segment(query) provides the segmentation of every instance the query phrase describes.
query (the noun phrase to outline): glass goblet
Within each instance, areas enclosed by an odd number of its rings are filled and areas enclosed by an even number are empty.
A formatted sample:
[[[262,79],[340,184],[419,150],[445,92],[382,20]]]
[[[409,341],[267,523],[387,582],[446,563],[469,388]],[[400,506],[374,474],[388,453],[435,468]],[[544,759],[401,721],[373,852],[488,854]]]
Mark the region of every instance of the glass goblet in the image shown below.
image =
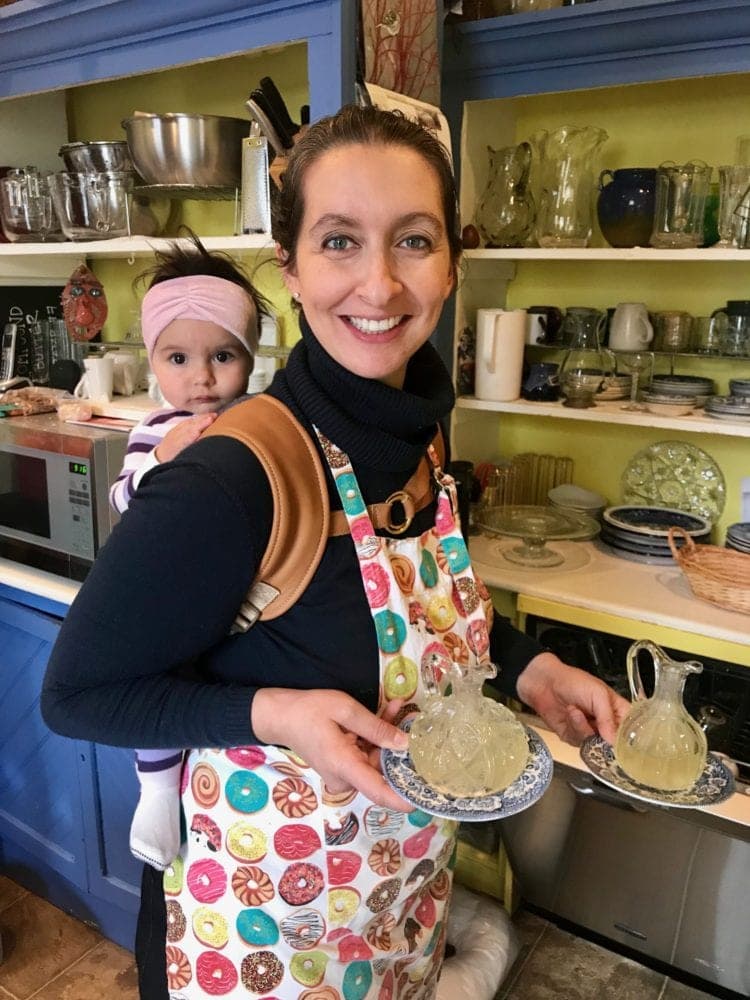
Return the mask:
[[[626,411],[644,411],[647,407],[638,401],[638,392],[641,375],[650,373],[653,367],[654,359],[653,351],[633,351],[629,352],[617,352],[617,359],[631,374],[630,400],[620,408]]]

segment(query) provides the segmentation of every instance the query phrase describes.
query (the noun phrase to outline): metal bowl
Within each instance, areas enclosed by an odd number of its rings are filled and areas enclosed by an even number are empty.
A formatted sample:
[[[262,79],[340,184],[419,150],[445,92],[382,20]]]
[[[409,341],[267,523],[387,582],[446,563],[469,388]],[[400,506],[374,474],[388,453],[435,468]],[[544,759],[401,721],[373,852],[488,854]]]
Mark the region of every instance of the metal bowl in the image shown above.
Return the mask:
[[[121,140],[113,141],[73,142],[63,145],[60,149],[58,154],[63,160],[66,170],[71,172],[90,173],[117,171],[133,172],[133,164],[128,149],[127,142]]]
[[[241,140],[249,135],[249,122],[245,119],[211,115],[172,113],[168,114],[139,114],[121,122],[127,136],[127,144],[136,170],[148,185],[189,185],[197,187],[239,187],[241,179]]]

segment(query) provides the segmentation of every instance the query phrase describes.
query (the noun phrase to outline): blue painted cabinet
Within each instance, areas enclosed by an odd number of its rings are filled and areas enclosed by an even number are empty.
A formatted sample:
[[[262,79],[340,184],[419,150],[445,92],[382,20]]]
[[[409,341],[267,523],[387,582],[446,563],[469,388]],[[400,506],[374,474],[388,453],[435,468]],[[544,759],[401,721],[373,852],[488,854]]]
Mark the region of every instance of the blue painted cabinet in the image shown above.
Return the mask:
[[[72,914],[100,928],[105,935],[132,948],[141,868],[128,852],[128,829],[138,790],[131,752],[70,740],[51,733],[41,719],[39,697],[46,664],[60,626],[60,619],[33,607],[0,597],[0,858],[3,872]]]

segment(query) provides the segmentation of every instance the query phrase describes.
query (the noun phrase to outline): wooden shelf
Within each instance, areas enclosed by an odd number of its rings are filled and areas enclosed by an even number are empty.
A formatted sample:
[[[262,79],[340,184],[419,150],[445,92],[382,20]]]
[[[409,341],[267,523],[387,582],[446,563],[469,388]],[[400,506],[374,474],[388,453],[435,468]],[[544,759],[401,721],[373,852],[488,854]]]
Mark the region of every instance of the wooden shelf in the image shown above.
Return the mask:
[[[622,409],[627,400],[600,401],[593,407],[582,409],[566,407],[560,402],[544,403],[520,399],[508,402],[498,402],[481,400],[471,396],[458,397],[456,409],[539,416],[557,419],[636,426],[736,437],[750,438],[750,422],[738,422],[720,420],[706,416],[702,410],[681,417],[668,417],[656,415],[649,412],[629,412]]]
[[[526,261],[573,262],[639,262],[643,263],[662,262],[701,263],[714,262],[718,263],[739,262],[750,264],[750,249],[724,248],[711,247],[691,249],[617,248],[586,247],[582,248],[514,248],[465,250],[463,256],[466,261],[511,261],[520,263]]]
[[[185,246],[189,246],[189,241],[177,240],[157,237],[132,236],[92,241],[49,243],[16,243],[0,244],[0,260],[4,269],[6,260],[17,258],[61,257],[68,258],[122,258],[151,256],[156,250],[166,250],[173,242],[184,242]],[[201,241],[208,250],[223,250],[241,252],[273,251],[274,245],[270,233],[235,236],[202,236]]]

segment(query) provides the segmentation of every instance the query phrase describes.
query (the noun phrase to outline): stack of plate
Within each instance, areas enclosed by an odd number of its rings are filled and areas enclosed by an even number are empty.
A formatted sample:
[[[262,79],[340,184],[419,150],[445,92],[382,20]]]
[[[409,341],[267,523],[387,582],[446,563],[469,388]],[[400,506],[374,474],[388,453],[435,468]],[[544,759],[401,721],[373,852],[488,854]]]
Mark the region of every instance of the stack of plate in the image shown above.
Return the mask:
[[[547,495],[551,505],[564,512],[587,515],[599,520],[606,505],[606,499],[600,495],[571,483],[564,483],[550,489]]]
[[[727,529],[726,542],[726,547],[744,553],[750,554],[750,522],[731,524]]]
[[[600,538],[617,556],[631,561],[652,564],[668,564],[673,562],[668,540],[668,529],[673,526],[680,526],[698,543],[708,543],[712,524],[702,517],[671,508],[636,506],[618,506],[604,509]]]
[[[715,382],[711,379],[706,377],[689,375],[677,375],[657,374],[652,377],[651,390],[661,395],[685,397],[689,396],[693,398],[696,406],[701,407],[716,390]]]
[[[632,381],[632,375],[628,374],[607,375],[607,383],[596,395],[596,400],[615,400],[628,398],[630,394]]]
[[[750,398],[750,379],[729,379],[729,389],[732,397]]]
[[[711,396],[705,404],[705,411],[707,415],[716,419],[743,422],[750,421],[750,398],[732,395],[734,396]]]

